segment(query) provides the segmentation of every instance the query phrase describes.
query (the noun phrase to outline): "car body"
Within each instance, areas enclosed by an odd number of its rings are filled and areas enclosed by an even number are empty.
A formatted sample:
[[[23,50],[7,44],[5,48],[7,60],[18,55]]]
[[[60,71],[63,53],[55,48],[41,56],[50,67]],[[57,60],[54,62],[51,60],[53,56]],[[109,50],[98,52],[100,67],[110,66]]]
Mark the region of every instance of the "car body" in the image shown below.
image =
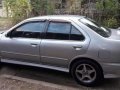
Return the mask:
[[[77,75],[74,71],[75,71],[75,67],[76,69],[79,64],[79,68],[81,68],[81,64],[82,62],[82,67],[86,66],[89,70],[93,68],[95,72],[93,76],[98,76],[99,80],[102,75],[107,76],[111,75],[112,73],[115,77],[116,76],[120,75],[120,34],[119,30],[117,30],[107,29],[99,25],[94,21],[84,16],[70,15],[52,15],[50,16],[45,16],[30,18],[25,20],[14,26],[8,30],[3,33],[3,31],[0,35],[0,50],[1,62],[16,64],[20,64],[25,65],[41,67],[46,68],[53,69],[66,72],[72,72],[73,76],[76,76],[73,78],[77,79],[77,82],[83,85],[90,86],[91,86],[96,83],[95,80],[82,82],[82,81],[78,80]],[[99,76],[97,73],[101,74],[101,76]],[[93,67],[98,68],[94,69],[95,68]],[[83,74],[86,75],[86,73]]]

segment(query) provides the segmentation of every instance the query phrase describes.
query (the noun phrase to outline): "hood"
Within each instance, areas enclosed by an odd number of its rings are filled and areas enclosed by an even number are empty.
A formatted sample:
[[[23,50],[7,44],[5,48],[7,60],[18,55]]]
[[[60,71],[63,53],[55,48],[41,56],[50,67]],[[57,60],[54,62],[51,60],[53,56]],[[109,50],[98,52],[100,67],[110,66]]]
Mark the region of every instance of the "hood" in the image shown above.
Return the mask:
[[[120,40],[120,30],[118,29],[109,29],[111,30],[111,34],[109,38],[112,39]]]
[[[2,34],[6,31],[8,30],[0,30],[0,34]]]
[[[0,39],[2,35],[2,34],[6,31],[8,30],[0,30]]]

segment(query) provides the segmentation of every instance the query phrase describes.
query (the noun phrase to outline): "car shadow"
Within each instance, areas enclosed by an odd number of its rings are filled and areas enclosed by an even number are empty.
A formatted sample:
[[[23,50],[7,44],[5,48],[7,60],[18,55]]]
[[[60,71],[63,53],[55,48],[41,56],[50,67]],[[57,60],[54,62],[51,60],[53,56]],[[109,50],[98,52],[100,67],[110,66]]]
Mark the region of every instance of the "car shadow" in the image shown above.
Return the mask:
[[[113,78],[105,79],[101,85],[96,87],[85,87],[77,84],[73,79],[69,73],[62,72],[54,70],[46,69],[42,68],[32,67],[20,65],[7,64],[3,64],[3,65],[0,71],[0,74],[8,74],[24,78],[31,79],[39,81],[42,81],[55,84],[60,85],[61,85],[78,89],[85,89],[89,90],[90,88],[90,90],[94,89],[97,90],[95,89],[101,90],[106,89],[111,90],[115,89],[113,90],[119,90],[120,88],[120,78]]]

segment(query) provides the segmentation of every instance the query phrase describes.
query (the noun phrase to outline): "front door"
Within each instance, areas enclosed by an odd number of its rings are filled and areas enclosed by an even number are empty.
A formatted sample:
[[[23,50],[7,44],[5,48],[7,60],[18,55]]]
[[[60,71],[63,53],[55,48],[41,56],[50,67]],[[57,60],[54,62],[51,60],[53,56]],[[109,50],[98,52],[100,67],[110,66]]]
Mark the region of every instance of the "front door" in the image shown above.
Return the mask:
[[[60,21],[61,22],[54,21],[50,21],[48,27],[46,34],[46,38],[41,41],[41,60],[42,64],[53,65],[55,66],[66,67],[69,61],[69,60],[78,55],[81,55],[85,53],[89,44],[89,38],[84,39],[86,38],[85,37],[75,26],[68,22]]]
[[[0,45],[1,55],[2,59],[12,60],[16,61],[29,62],[40,63],[40,47],[41,37],[41,33],[43,32],[45,24],[45,22],[35,21],[31,21],[33,22],[28,22],[21,25],[16,28],[12,31],[7,34],[7,37],[6,35],[2,36],[1,40],[0,41]]]

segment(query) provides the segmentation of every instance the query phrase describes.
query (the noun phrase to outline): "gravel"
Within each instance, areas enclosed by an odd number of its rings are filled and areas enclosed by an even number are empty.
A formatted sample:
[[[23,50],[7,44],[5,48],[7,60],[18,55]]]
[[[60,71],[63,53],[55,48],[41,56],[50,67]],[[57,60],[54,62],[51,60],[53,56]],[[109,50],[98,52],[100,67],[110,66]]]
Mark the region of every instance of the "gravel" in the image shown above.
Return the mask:
[[[39,84],[30,83],[23,81],[15,79],[8,78],[4,77],[0,77],[0,90],[62,90],[60,89],[48,86],[46,86]]]

